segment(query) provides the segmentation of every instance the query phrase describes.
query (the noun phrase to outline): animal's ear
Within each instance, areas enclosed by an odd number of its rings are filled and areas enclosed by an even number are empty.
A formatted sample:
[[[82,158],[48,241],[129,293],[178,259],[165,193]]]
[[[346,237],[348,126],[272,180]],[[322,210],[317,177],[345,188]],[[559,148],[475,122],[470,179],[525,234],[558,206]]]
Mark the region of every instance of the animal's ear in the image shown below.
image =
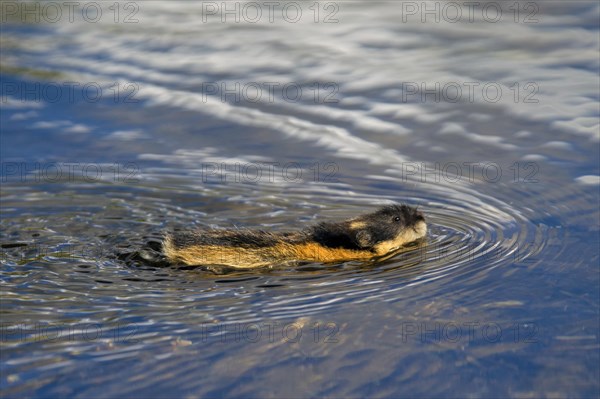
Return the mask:
[[[355,240],[359,247],[364,248],[371,247],[373,244],[373,242],[371,234],[366,230],[360,230],[355,233]]]

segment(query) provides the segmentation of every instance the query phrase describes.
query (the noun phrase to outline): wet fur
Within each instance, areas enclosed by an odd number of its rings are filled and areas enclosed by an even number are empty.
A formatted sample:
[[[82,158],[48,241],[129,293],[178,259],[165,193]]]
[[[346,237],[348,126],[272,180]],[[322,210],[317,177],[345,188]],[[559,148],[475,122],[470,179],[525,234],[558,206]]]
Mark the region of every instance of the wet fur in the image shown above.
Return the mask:
[[[266,266],[293,261],[306,261],[327,263],[354,260],[365,260],[384,255],[420,238],[427,234],[423,215],[413,208],[403,205],[391,205],[381,208],[376,212],[341,222],[324,222],[301,231],[276,233],[259,230],[222,230],[218,229],[176,233],[167,235],[163,243],[163,252],[171,262],[192,265],[226,265],[239,268],[249,268]]]

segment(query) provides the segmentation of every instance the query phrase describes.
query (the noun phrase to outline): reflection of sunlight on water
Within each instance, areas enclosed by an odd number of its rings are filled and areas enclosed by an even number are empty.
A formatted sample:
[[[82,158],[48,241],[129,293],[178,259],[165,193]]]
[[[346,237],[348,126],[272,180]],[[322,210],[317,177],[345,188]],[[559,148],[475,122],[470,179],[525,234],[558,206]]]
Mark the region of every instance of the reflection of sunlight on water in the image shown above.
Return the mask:
[[[411,20],[400,24],[402,9],[385,3],[364,7],[350,2],[343,7],[344,21],[336,24],[313,24],[308,31],[305,24],[274,23],[268,26],[272,35],[255,25],[239,24],[237,34],[222,34],[223,24],[210,20],[203,24],[197,20],[202,7],[187,3],[164,8],[153,2],[140,7],[140,18],[146,22],[132,25],[128,30],[105,30],[106,23],[90,24],[83,20],[51,26],[70,40],[68,51],[60,41],[32,48],[46,54],[46,66],[82,80],[104,84],[136,82],[138,98],[160,106],[189,108],[244,125],[263,126],[334,148],[354,142],[363,149],[389,151],[361,138],[355,132],[375,131],[395,135],[419,130],[424,122],[449,120],[459,129],[454,133],[475,145],[483,141],[489,145],[496,145],[488,133],[470,132],[464,120],[448,115],[447,104],[441,96],[449,84],[469,97],[458,102],[481,105],[486,114],[508,113],[506,117],[531,121],[545,121],[556,130],[583,135],[598,141],[598,120],[590,116],[598,107],[596,92],[597,42],[594,31],[578,29],[579,19],[564,29],[548,29],[565,23],[564,18],[543,13],[561,7],[552,3],[541,6],[539,22],[527,24],[491,24],[480,21],[466,24],[421,24]],[[281,85],[309,82],[334,82],[338,88],[335,103],[316,103],[309,94],[297,101],[271,100],[266,94],[255,105],[243,98],[237,105],[218,94],[208,96],[202,86],[212,82],[235,84],[262,83],[265,76]],[[164,45],[154,51],[154,43],[140,36],[149,25],[161,31]],[[365,14],[378,16],[378,29],[363,25]],[[487,84],[502,91],[498,99],[489,100]],[[530,93],[523,87],[534,83],[534,101],[524,101]],[[26,61],[36,53],[11,58],[12,62]],[[576,59],[582,68],[571,68],[564,59]],[[422,91],[435,93],[424,104]],[[372,40],[382,46],[373,57]],[[588,5],[587,13],[597,14],[597,6]],[[287,42],[301,32],[302,41]],[[470,47],[494,51],[468,52]],[[307,54],[318,61],[305,63]],[[364,154],[353,149],[348,155]],[[192,41],[198,35],[206,39]],[[406,122],[417,125],[408,129]],[[284,44],[289,51],[279,51]],[[382,94],[373,97],[371,91]],[[425,31],[429,40],[423,41]]]

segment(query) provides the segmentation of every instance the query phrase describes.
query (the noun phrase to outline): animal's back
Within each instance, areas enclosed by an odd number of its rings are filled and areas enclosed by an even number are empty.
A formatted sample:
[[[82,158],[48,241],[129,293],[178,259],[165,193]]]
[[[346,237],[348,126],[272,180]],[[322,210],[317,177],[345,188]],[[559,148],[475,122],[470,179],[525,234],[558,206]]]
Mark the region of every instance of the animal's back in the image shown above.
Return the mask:
[[[220,230],[214,229],[168,234],[163,245],[163,250],[167,258],[189,264],[224,265],[235,265],[241,267],[257,267],[269,265],[274,262],[287,260],[293,251],[292,247],[307,240],[303,233],[273,233],[260,230]]]

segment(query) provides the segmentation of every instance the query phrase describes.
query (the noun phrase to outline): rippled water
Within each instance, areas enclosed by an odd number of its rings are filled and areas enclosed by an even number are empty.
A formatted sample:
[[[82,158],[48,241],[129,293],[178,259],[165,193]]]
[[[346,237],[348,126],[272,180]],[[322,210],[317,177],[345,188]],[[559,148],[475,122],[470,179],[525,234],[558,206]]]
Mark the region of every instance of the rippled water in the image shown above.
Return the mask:
[[[500,3],[486,2],[475,8],[472,22],[463,3],[438,3],[440,20],[423,20],[422,2],[352,2],[300,4],[300,20],[276,7],[272,23],[262,2],[263,20],[253,24],[248,3],[237,3],[239,22],[222,19],[219,3],[146,2],[112,4],[100,3],[101,19],[81,3],[70,22],[66,12],[54,23],[53,3],[2,3],[1,223],[1,391],[3,397],[317,397],[596,397],[600,394],[599,281],[599,6],[594,2],[503,3],[501,19],[491,22]],[[430,227],[426,242],[385,261],[287,266],[243,271],[175,266],[162,262],[158,248],[164,231],[192,227],[258,227],[278,231],[298,229],[317,221],[348,218],[394,201],[420,206]],[[458,4],[466,18],[454,23],[449,4]]]

